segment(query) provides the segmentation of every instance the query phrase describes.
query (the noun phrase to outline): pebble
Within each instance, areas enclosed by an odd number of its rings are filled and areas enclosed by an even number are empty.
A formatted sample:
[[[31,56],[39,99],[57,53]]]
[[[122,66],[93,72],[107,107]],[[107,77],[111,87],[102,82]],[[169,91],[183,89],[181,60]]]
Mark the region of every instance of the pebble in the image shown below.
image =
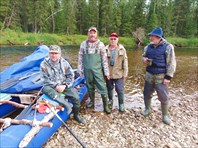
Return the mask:
[[[115,148],[142,147],[157,147],[170,148],[197,147],[198,140],[197,133],[198,126],[197,121],[197,105],[195,105],[195,100],[198,100],[198,92],[192,97],[187,98],[189,99],[185,99],[185,95],[181,95],[177,94],[177,97],[173,97],[170,101],[174,104],[174,102],[179,102],[177,105],[172,105],[170,109],[171,117],[172,122],[170,126],[166,125],[162,122],[161,115],[161,110],[158,103],[154,112],[152,109],[150,116],[145,118],[140,114],[143,108],[135,108],[127,109],[125,113],[120,113],[117,108],[113,109],[112,113],[109,115],[101,111],[94,111],[90,109],[82,109],[80,114],[87,122],[83,125],[79,124],[71,117],[67,120],[67,124],[76,136],[85,144],[87,148],[103,148],[110,147]],[[42,148],[57,147],[80,148],[81,146],[72,135],[68,132],[64,126],[61,126],[58,130],[48,141]]]

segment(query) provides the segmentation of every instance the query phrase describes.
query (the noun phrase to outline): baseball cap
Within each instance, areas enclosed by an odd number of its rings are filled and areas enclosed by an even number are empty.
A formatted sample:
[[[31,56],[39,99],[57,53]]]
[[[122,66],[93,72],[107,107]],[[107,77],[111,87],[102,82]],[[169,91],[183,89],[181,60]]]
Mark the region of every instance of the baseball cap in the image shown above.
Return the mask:
[[[116,33],[112,33],[111,32],[110,37],[117,37],[118,39],[118,34]]]
[[[60,46],[56,45],[52,45],[48,48],[50,49],[49,52],[60,53],[61,53],[61,49]]]
[[[97,32],[97,31],[96,27],[90,27],[88,30],[88,32],[93,31]]]

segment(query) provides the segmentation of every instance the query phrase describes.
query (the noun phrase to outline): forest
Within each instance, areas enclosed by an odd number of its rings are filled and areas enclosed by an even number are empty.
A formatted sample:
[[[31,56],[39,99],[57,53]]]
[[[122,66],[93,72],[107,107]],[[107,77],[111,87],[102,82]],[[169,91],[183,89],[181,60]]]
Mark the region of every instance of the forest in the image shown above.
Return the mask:
[[[112,32],[116,32],[121,36],[131,36],[133,32],[139,29],[149,32],[157,26],[161,26],[163,28],[165,36],[181,37],[184,38],[198,37],[198,0],[0,0],[0,27],[1,31],[8,29],[26,33],[50,33],[71,35],[78,34],[87,35],[87,29],[91,26],[97,26],[100,36],[107,36]]]

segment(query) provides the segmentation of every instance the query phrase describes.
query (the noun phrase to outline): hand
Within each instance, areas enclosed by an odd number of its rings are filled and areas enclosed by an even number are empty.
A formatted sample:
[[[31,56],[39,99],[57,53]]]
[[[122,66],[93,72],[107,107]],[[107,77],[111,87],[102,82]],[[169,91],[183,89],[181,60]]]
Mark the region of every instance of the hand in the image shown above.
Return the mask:
[[[82,72],[78,72],[80,77],[82,77]]]
[[[105,77],[107,78],[105,79],[110,80],[110,76],[109,75]]]
[[[142,59],[144,64],[148,64],[147,58],[148,59],[147,57],[143,57],[143,59]]]
[[[126,81],[127,77],[128,76],[123,76],[124,83]]]
[[[151,59],[146,58],[148,57],[143,57],[143,63],[147,65],[152,65],[152,63]]]
[[[166,79],[164,79],[163,82],[163,84],[168,85],[170,82],[170,80]]]
[[[57,85],[55,89],[57,90],[55,91],[59,91],[57,92],[61,93],[65,90],[66,86],[67,85]]]

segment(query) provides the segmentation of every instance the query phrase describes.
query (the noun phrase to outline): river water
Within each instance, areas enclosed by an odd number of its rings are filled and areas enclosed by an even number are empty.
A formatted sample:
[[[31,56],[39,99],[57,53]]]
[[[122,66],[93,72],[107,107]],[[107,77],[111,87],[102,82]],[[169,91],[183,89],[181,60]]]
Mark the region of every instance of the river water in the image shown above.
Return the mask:
[[[198,98],[198,48],[177,48],[175,49],[177,64],[177,68],[174,77],[171,81],[169,88],[170,88],[170,99],[174,100],[174,104],[176,99],[179,103],[179,96],[189,95],[194,98]],[[125,83],[125,108],[136,108],[143,107],[143,94],[142,94],[144,82],[145,74],[145,66],[142,64],[141,57],[143,49],[139,49],[135,50],[131,49],[127,49],[128,60],[129,66],[129,71],[128,78]],[[0,71],[2,71],[7,67],[19,61],[24,57],[28,55],[33,52],[36,47],[32,46],[13,46],[9,47],[0,47],[0,54],[1,55],[0,62]],[[63,46],[62,48],[63,56],[67,58],[70,63],[72,64],[73,68],[77,68],[78,54],[78,50],[79,46]],[[95,110],[100,111],[103,109],[102,105],[102,101],[99,95],[100,94],[96,94]],[[155,92],[153,97],[154,107],[158,108],[157,107],[159,103],[157,99],[156,93]],[[115,93],[113,109],[118,109],[117,97],[116,93]]]

